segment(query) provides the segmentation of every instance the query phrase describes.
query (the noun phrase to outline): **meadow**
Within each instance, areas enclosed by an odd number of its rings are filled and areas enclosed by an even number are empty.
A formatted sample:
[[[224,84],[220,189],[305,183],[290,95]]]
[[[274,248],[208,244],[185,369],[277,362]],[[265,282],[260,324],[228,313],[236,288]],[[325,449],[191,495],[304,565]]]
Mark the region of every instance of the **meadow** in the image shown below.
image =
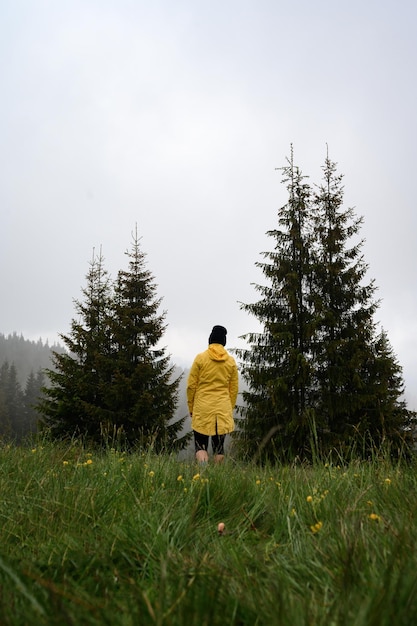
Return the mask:
[[[417,481],[415,464],[390,461],[388,456],[344,464],[336,458],[328,462],[260,467],[228,458],[223,465],[199,467],[192,461],[180,461],[174,456],[145,453],[128,454],[112,449],[99,454],[76,444],[63,445],[44,442],[29,448],[0,445],[0,625],[169,625],[396,626],[417,624]],[[223,522],[226,530],[219,535],[218,524]]]

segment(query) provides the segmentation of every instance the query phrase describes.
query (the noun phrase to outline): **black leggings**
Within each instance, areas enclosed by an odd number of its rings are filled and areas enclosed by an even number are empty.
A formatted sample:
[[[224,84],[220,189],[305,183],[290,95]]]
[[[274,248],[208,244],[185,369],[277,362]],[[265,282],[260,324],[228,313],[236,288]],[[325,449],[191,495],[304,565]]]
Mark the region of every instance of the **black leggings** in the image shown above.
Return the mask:
[[[209,436],[201,434],[194,430],[195,453],[201,450],[208,451]],[[211,435],[213,454],[216,455],[224,455],[224,447],[225,435]]]

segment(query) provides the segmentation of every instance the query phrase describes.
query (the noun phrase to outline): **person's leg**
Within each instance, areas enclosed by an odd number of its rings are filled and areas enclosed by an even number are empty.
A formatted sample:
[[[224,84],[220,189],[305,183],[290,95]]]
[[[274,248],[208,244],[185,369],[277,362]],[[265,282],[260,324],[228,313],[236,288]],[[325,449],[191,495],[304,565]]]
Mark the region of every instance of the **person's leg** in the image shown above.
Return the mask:
[[[212,444],[214,459],[215,463],[222,463],[224,460],[224,447],[225,435],[214,435],[212,438]]]
[[[200,450],[196,452],[196,458],[197,462],[202,463],[207,463],[209,458],[208,453],[206,450]]]
[[[195,454],[197,462],[202,463],[207,463],[209,458],[207,448],[208,450],[208,445],[209,437],[200,433],[194,431]]]

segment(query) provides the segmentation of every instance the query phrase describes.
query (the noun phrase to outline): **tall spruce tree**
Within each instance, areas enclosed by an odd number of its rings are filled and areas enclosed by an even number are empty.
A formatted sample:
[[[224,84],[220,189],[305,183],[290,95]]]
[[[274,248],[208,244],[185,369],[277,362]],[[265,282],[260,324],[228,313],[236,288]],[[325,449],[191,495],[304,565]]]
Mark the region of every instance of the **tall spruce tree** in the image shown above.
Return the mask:
[[[111,285],[108,273],[104,267],[104,260],[101,253],[97,256],[94,252],[86,278],[87,283],[82,292],[84,299],[75,301],[75,308],[79,318],[71,320],[71,329],[68,335],[60,334],[61,338],[68,351],[63,353],[53,352],[53,361],[55,368],[46,370],[51,384],[43,389],[44,395],[38,406],[38,410],[43,416],[42,422],[49,430],[53,436],[61,437],[79,435],[96,441],[100,439],[103,424],[111,418],[106,402],[107,390],[112,378],[112,344],[109,329],[109,322],[111,307]]]
[[[375,298],[376,289],[374,280],[366,281],[367,268],[362,251],[364,241],[359,238],[363,217],[358,218],[352,208],[345,208],[343,204],[344,192],[342,184],[343,176],[337,173],[337,165],[327,155],[323,169],[323,181],[313,199],[312,211],[316,238],[314,281],[314,304],[316,323],[314,346],[314,358],[318,392],[316,414],[322,429],[322,445],[324,450],[333,444],[359,439],[363,450],[381,444],[384,440],[392,442],[407,439],[407,427],[412,416],[401,399],[404,388],[401,372],[385,332],[378,335],[374,318],[379,303]]]
[[[242,374],[249,387],[243,394],[245,405],[242,411],[243,419],[238,420],[239,429],[238,436],[247,454],[253,454],[262,449],[264,454],[275,455],[284,453],[291,455],[302,453],[306,443],[306,435],[309,431],[312,387],[311,344],[314,325],[310,307],[312,270],[311,255],[312,238],[311,217],[309,212],[311,189],[299,168],[294,165],[293,152],[283,172],[283,181],[287,186],[289,196],[288,203],[278,211],[278,228],[266,232],[275,242],[273,252],[263,252],[264,261],[256,263],[268,281],[268,285],[254,285],[262,297],[257,303],[241,304],[241,308],[257,318],[262,324],[262,333],[248,333],[244,337],[251,347],[235,351],[242,362]]]
[[[174,379],[174,369],[164,347],[158,347],[166,328],[165,323],[166,312],[159,313],[161,299],[156,296],[157,288],[154,279],[146,264],[145,254],[141,249],[136,228],[134,234],[131,248],[126,254],[129,260],[128,271],[120,270],[115,285],[111,330],[114,349],[113,360],[113,378],[106,397],[114,425],[121,429],[124,436],[129,443],[152,444],[156,450],[180,448],[184,447],[188,437],[178,439],[178,434],[182,427],[185,418],[172,422],[177,403],[179,378]]]
[[[367,265],[362,252],[363,241],[358,237],[363,219],[356,216],[352,208],[344,208],[343,202],[344,192],[341,175],[337,174],[336,165],[327,155],[323,169],[323,181],[315,195],[311,209],[315,225],[315,238],[314,305],[317,321],[314,343],[314,358],[318,389],[317,416],[324,433],[329,434],[329,442],[338,442],[352,434],[359,424],[369,392],[367,388],[365,371],[370,358],[375,330],[374,316],[378,303],[374,298],[376,289],[374,281],[366,282]]]

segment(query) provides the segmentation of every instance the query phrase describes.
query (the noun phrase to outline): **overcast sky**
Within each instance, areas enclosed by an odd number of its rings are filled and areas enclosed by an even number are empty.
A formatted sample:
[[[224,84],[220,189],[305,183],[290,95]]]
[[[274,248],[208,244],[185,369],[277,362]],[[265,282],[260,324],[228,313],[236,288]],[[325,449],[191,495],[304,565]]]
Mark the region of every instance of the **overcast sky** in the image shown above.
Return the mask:
[[[257,328],[257,322],[239,309],[238,301],[253,302],[259,298],[250,283],[265,283],[256,265],[262,251],[271,249],[273,242],[265,233],[276,226],[277,209],[288,199],[279,172],[294,145],[295,161],[314,184],[320,182],[326,147],[344,177],[346,206],[354,206],[358,216],[363,215],[364,254],[382,302],[376,318],[384,327],[403,370],[411,408],[417,409],[416,171],[417,157],[416,34],[417,12],[415,0],[293,0],[211,0],[2,0],[0,4],[0,200],[1,204],[0,269],[1,290],[0,333],[22,333],[25,338],[54,341],[59,333],[67,333],[74,313],[73,299],[80,299],[93,249],[102,247],[106,267],[112,276],[125,267],[135,222],[167,316],[166,346],[174,361],[188,368],[196,353],[204,349],[213,323],[228,327],[228,348],[243,345],[238,336]]]

